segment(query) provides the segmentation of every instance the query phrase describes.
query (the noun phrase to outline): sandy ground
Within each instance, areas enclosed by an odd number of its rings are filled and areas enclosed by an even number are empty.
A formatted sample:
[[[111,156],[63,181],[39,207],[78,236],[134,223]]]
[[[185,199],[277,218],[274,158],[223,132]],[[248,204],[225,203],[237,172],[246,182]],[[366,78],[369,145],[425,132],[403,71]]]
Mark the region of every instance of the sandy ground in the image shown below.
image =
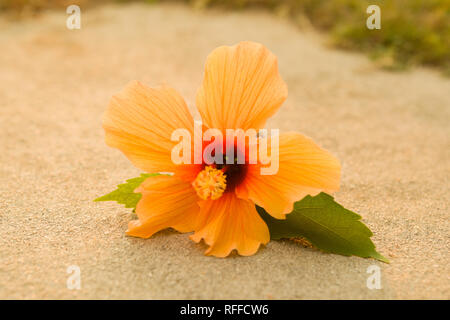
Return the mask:
[[[66,30],[64,11],[46,13],[36,19],[12,23],[0,18],[0,252],[0,298],[272,298],[276,299],[333,298],[450,298],[449,235],[450,81],[429,70],[418,70],[395,74],[378,70],[362,55],[327,49],[321,37],[262,12],[224,13],[214,11],[196,12],[184,6],[165,5],[159,6],[129,5],[102,7],[82,12],[82,30]],[[152,86],[166,81],[181,92],[192,107],[206,56],[216,46],[235,43],[241,40],[261,41],[278,56],[281,74],[289,85],[289,99],[269,124],[282,130],[297,130],[305,133],[336,154],[343,163],[342,190],[335,196],[341,204],[360,213],[375,235],[373,239],[381,253],[392,261],[389,265],[372,260],[327,254],[286,241],[273,242],[253,256],[222,259],[203,256],[204,247],[173,231],[163,231],[148,240],[126,237],[124,232],[131,215],[129,210],[113,203],[95,203],[91,200],[113,189],[115,185],[139,173],[119,152],[104,145],[100,119],[110,97],[134,78]],[[382,290],[370,290],[366,287],[367,267],[373,264],[381,266]],[[82,290],[67,290],[67,269],[70,265],[81,267]]]

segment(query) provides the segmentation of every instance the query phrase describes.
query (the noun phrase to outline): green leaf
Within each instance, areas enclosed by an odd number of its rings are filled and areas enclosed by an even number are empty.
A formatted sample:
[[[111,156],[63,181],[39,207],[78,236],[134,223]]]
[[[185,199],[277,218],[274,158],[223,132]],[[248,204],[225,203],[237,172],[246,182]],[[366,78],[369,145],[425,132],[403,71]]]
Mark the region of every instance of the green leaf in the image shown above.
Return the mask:
[[[343,207],[334,201],[333,197],[325,193],[321,193],[315,197],[307,196],[294,204],[294,209],[291,213],[287,215],[285,220],[276,219],[271,216],[262,208],[257,206],[257,210],[268,226],[270,233],[272,239],[303,237],[305,238],[318,248],[326,252],[334,253],[349,256],[353,255],[366,258],[371,257],[386,263],[390,262],[375,250],[375,246],[370,238],[373,234],[360,220],[361,216]]]
[[[139,177],[134,178],[126,180],[126,183],[122,184],[119,184],[117,189],[109,193],[94,200],[95,201],[115,201],[120,204],[124,204],[126,208],[131,208],[135,209],[136,206],[142,195],[139,193],[134,193],[134,191],[143,181],[149,177],[159,175],[157,172],[152,174],[143,174]]]

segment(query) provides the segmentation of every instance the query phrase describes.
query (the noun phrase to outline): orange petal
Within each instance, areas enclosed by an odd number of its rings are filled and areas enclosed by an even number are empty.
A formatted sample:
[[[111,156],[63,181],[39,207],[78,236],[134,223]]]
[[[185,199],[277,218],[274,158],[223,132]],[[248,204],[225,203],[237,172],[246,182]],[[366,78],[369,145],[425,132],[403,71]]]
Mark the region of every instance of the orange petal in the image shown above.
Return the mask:
[[[137,188],[135,192],[142,193],[142,199],[137,203],[136,212],[139,220],[131,221],[126,234],[137,237],[146,238],[163,229],[171,227],[181,232],[190,232],[195,230],[200,221],[200,209],[197,202],[198,198],[190,183],[181,180],[173,176],[163,175],[148,178]]]
[[[263,127],[267,119],[275,113],[287,97],[287,87],[278,72],[277,59],[267,48],[260,44],[252,42],[241,42],[234,46],[223,46],[216,49],[208,56],[206,64],[203,82],[198,92],[196,102],[203,121],[210,128],[215,128],[221,130],[239,128],[245,130],[250,128],[257,129]]]
[[[165,86],[157,88],[149,88],[134,80],[120,93],[113,96],[103,118],[103,124],[106,142],[109,146],[120,149],[135,166],[147,172],[173,172],[175,165],[171,160],[171,150],[178,142],[170,140],[173,130],[183,127],[193,133],[193,119],[182,97],[173,89]]]
[[[332,154],[316,145],[313,140],[299,133],[287,133],[279,136],[279,169],[277,173],[273,175],[260,175],[260,168],[264,165],[258,164],[249,166],[246,177],[242,184],[236,188],[236,193],[238,197],[254,201],[257,205],[262,207],[275,218],[284,219],[286,214],[293,210],[293,203],[300,200],[307,195],[316,195],[322,191],[327,192],[337,191],[339,189],[340,171],[341,167],[338,159],[333,156]]]
[[[220,257],[227,257],[233,249],[237,250],[239,254],[244,256],[253,255],[258,249],[261,243],[265,244],[269,242],[270,238],[268,227],[256,211],[255,206],[252,202],[237,198],[233,192],[227,192],[220,198],[216,200],[205,200],[200,203],[201,211],[201,215],[206,218],[204,226],[190,237],[193,241],[198,242],[203,238],[205,242],[209,247],[205,254]]]

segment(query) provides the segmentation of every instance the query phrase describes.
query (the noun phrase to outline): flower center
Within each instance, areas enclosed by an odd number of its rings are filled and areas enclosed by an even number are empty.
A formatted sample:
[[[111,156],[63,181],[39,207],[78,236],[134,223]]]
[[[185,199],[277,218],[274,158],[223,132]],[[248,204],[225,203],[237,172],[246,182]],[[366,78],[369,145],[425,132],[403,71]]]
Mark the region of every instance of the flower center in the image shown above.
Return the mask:
[[[221,197],[225,190],[227,186],[226,180],[226,176],[223,171],[212,167],[213,166],[206,166],[205,169],[200,172],[192,184],[198,195],[201,199],[206,200],[209,198],[215,200]]]

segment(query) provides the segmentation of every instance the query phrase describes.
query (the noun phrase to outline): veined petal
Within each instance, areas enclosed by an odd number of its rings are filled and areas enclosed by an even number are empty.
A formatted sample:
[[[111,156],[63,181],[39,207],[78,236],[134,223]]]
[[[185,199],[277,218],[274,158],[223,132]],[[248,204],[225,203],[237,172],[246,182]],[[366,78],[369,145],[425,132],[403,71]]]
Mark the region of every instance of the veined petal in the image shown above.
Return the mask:
[[[147,178],[135,191],[142,194],[142,199],[137,203],[136,212],[139,220],[129,222],[129,227],[127,231],[128,235],[144,238],[148,238],[158,231],[171,227],[181,232],[190,232],[196,230],[198,224],[202,222],[200,218],[200,208],[197,202],[198,198],[190,183],[181,180],[173,176],[163,175]]]
[[[209,247],[205,254],[220,257],[225,257],[229,255],[234,248],[239,254],[244,256],[253,255],[258,249],[261,243],[265,244],[269,242],[270,238],[268,227],[257,212],[253,203],[249,201],[238,199],[234,193],[228,192],[220,198],[216,200],[206,200],[200,202],[201,211],[201,215],[206,218],[203,227],[190,236],[193,241],[199,242],[202,238]]]
[[[216,49],[207,57],[203,82],[197,94],[196,104],[203,121],[210,128],[215,128],[223,131],[227,129],[257,129],[263,127],[267,119],[275,113],[287,97],[287,87],[278,72],[277,59],[267,48],[260,44],[252,42],[241,42],[234,46],[223,46]]]
[[[262,207],[270,214],[276,218],[280,219],[284,219],[286,214],[292,212],[294,202],[301,200],[305,195],[316,195],[322,191],[327,192],[337,191],[339,189],[340,173],[341,166],[338,159],[330,153],[316,145],[313,140],[299,133],[293,133],[283,134],[279,136],[279,168],[277,173],[273,175],[261,175],[260,169],[263,165],[259,163],[254,165],[249,165],[247,174],[244,180],[236,189],[236,194],[240,198],[253,200],[257,205]]]
[[[183,128],[193,132],[193,119],[183,99],[174,89],[165,86],[156,88],[150,88],[134,80],[120,93],[113,96],[103,117],[103,127],[105,131],[105,139],[107,144],[122,151],[135,166],[147,172],[173,172],[175,165],[171,160],[171,149],[178,143],[170,140],[173,130]]]

